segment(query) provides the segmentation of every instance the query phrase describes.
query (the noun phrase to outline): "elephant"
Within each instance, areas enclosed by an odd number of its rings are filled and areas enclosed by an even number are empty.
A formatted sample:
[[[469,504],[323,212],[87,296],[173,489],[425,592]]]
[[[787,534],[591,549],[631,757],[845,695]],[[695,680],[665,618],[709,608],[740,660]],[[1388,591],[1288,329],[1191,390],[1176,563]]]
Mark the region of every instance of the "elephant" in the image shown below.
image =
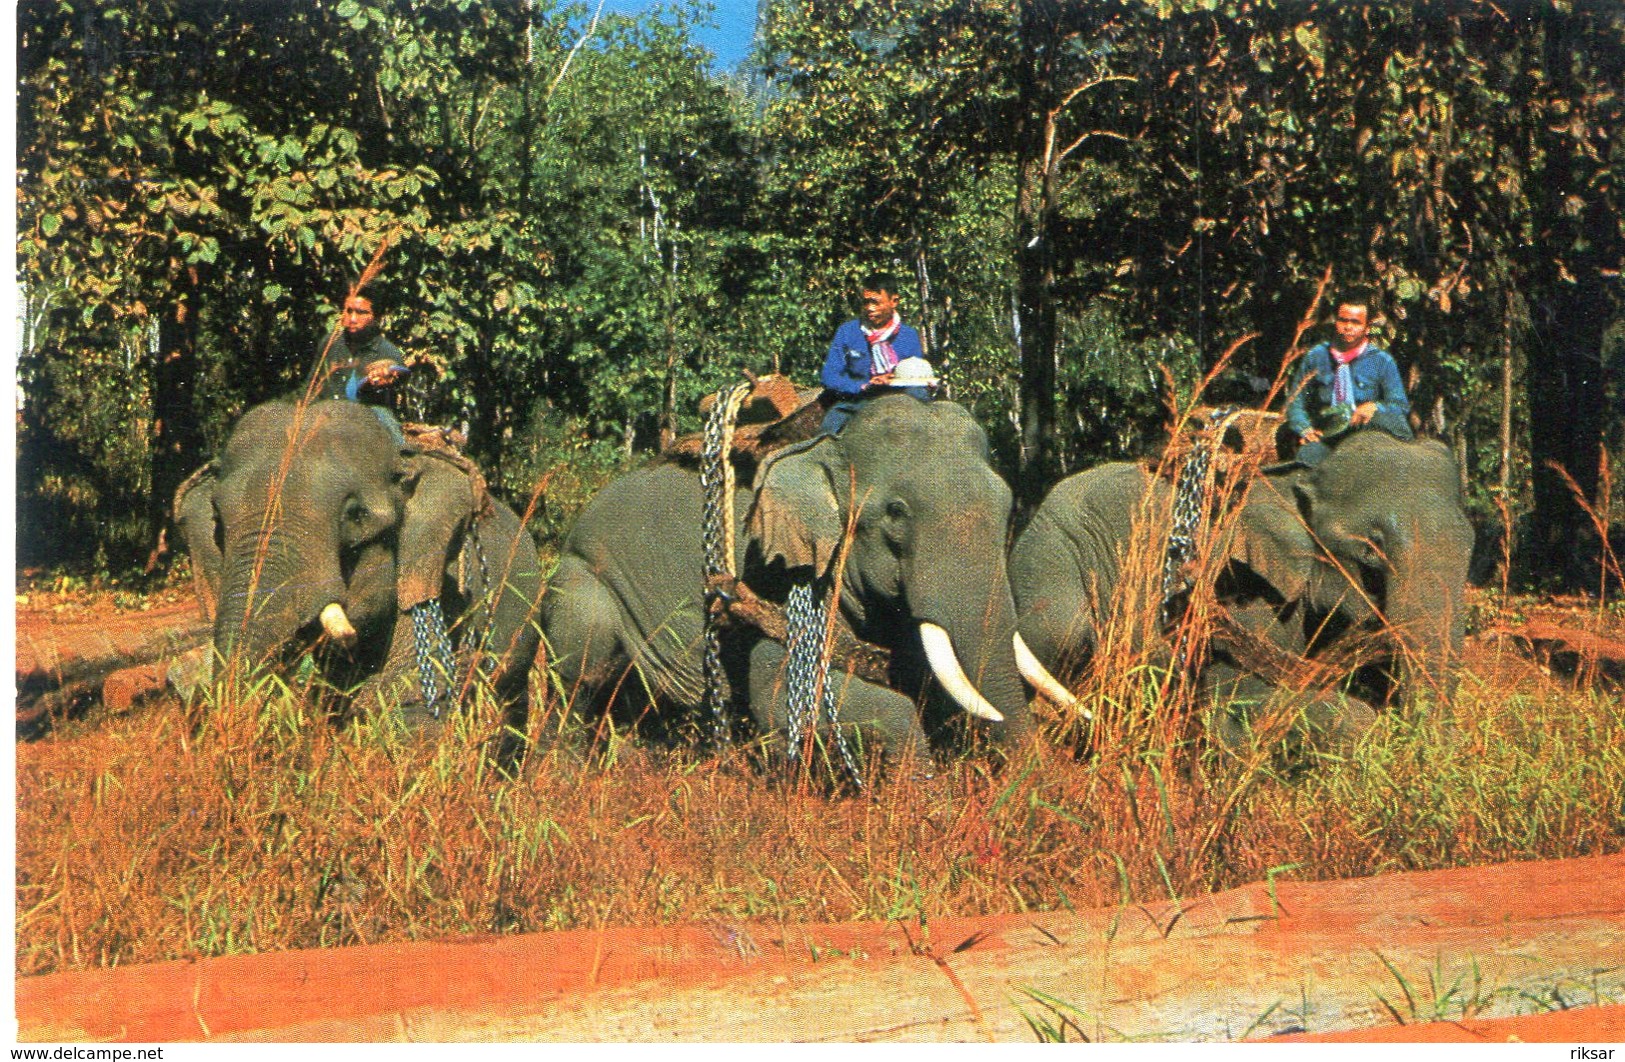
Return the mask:
[[[1304,710],[1335,736],[1352,736],[1376,718],[1369,702],[1385,702],[1396,693],[1396,676],[1409,669],[1401,691],[1448,690],[1449,667],[1464,637],[1464,595],[1473,534],[1463,503],[1457,466],[1446,446],[1432,440],[1402,441],[1375,429],[1349,436],[1315,469],[1293,464],[1266,469],[1252,480],[1234,520],[1218,523],[1219,571],[1213,588],[1217,599],[1247,636],[1291,655],[1321,657],[1371,636],[1377,648],[1361,657],[1349,693],[1318,701],[1304,693],[1275,688],[1218,641],[1200,684],[1210,704],[1238,703],[1235,713],[1215,712],[1218,736],[1231,747],[1245,738],[1247,715],[1270,703]],[[1110,463],[1075,474],[1055,486],[1011,548],[1010,573],[1024,639],[1044,666],[1065,677],[1086,665],[1108,622],[1126,545],[1136,536],[1135,517],[1150,490],[1153,512],[1167,512],[1174,488],[1136,463]]]
[[[858,733],[868,749],[881,748],[887,763],[932,752],[914,696],[925,691],[925,720],[939,739],[955,705],[987,722],[987,733],[1007,751],[1033,737],[1033,718],[1017,657],[1015,613],[1005,566],[1011,491],[991,465],[986,434],[962,406],[890,393],[864,402],[842,430],[772,450],[733,494],[735,570],[751,592],[770,602],[784,602],[796,582],[839,580],[839,619],[857,638],[891,650],[884,680],[833,664],[840,734]],[[577,720],[589,720],[607,710],[652,708],[652,721],[666,726],[702,708],[705,698],[702,656],[705,604],[702,483],[697,471],[667,459],[613,480],[587,505],[567,537],[542,602],[542,627],[553,666]],[[728,701],[744,701],[758,733],[772,743],[789,722],[785,645],[753,627],[734,625],[722,640],[720,658]]]
[[[200,600],[213,621],[213,659],[255,666],[286,664],[308,648],[328,683],[357,697],[378,692],[398,701],[405,721],[416,726],[437,715],[443,694],[455,694],[476,655],[515,732],[522,732],[529,703],[528,681],[541,637],[533,618],[541,595],[541,567],[534,543],[514,511],[486,493],[483,481],[467,462],[447,452],[398,444],[371,408],[341,399],[308,403],[273,401],[251,408],[235,425],[220,457],[197,471],[176,493],[173,512],[191,556]],[[447,624],[464,645],[450,650]],[[427,638],[427,654],[416,647],[420,630]]]

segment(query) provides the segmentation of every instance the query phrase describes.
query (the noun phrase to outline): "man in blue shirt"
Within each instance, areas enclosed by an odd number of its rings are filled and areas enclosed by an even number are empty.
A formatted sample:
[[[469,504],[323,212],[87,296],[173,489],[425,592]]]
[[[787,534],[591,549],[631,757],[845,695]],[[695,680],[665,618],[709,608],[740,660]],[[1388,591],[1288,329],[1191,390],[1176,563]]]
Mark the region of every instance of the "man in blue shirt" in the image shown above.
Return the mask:
[[[1315,466],[1330,452],[1327,441],[1355,429],[1373,426],[1406,441],[1414,438],[1407,417],[1410,407],[1394,357],[1369,340],[1369,300],[1350,298],[1338,303],[1336,317],[1337,341],[1316,346],[1304,357],[1287,410],[1287,424],[1301,442],[1295,458],[1304,465]]]
[[[898,285],[890,275],[873,272],[862,279],[860,287],[860,316],[842,324],[835,334],[821,373],[821,382],[835,400],[823,419],[820,430],[826,434],[837,434],[863,400],[889,391],[893,371],[900,360],[924,357],[919,332],[902,322],[898,311]]]

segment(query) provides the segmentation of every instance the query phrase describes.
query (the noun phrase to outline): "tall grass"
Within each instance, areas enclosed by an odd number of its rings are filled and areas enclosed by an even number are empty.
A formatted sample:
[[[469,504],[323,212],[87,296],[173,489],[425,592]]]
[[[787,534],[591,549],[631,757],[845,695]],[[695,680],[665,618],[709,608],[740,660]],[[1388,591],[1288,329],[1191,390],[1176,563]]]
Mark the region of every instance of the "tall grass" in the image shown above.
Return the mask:
[[[1105,905],[1183,895],[1265,879],[1285,865],[1303,879],[1621,850],[1625,845],[1625,710],[1612,693],[1570,688],[1535,671],[1463,682],[1450,727],[1436,718],[1388,714],[1356,747],[1289,778],[1265,762],[1218,758],[1193,731],[1164,723],[1154,667],[1124,683],[1113,738],[1075,756],[1062,721],[1049,725],[1047,752],[1001,767],[975,752],[950,761],[934,779],[878,778],[870,795],[851,799],[764,768],[749,748],[714,755],[658,750],[615,734],[589,749],[567,744],[533,752],[511,777],[496,768],[488,751],[498,713],[484,698],[437,733],[406,733],[386,715],[337,728],[274,680],[186,710],[167,700],[122,716],[90,720],[19,750],[17,960],[19,974],[196,956],[476,933],[714,919],[783,921],[912,918]],[[543,698],[531,732],[553,729],[558,701]]]

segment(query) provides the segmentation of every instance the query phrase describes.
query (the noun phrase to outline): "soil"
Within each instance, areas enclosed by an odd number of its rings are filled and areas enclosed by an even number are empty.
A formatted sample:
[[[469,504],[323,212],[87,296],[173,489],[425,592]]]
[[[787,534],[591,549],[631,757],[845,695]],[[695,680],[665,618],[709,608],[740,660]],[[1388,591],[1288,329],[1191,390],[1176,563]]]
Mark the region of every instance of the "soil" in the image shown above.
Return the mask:
[[[21,978],[16,989],[20,1040],[219,1041],[1030,1041],[1039,1037],[1075,1040],[1222,1041],[1308,1034],[1325,1039],[1619,1041],[1625,1032],[1625,854],[1616,856],[1389,875],[1350,881],[1261,884],[1187,901],[1109,910],[934,921],[795,926],[755,923],[591,930],[243,956]]]
[[[111,712],[127,711],[139,698],[161,692],[169,659],[206,639],[209,629],[194,598],[177,591],[141,598],[136,605],[121,607],[108,595],[62,595],[35,591],[18,594],[16,614],[17,725],[20,736],[35,736],[56,719],[79,713],[91,704],[100,701]]]
[[[142,599],[136,606],[119,606],[110,595],[62,595],[35,591],[19,594],[16,607],[17,671],[19,682],[61,674],[64,668],[111,647],[139,644],[172,631],[197,627],[203,622],[196,600],[177,592]]]

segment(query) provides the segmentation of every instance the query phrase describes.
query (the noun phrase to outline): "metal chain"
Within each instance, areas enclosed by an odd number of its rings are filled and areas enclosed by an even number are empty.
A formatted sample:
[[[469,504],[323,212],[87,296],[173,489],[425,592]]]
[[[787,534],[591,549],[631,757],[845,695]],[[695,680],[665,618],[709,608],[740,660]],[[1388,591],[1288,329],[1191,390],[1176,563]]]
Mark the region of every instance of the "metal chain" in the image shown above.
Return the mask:
[[[442,704],[449,699],[456,676],[456,661],[448,631],[448,626],[440,600],[436,598],[418,604],[411,610],[415,653],[423,699],[434,718],[440,718]],[[478,667],[489,678],[488,668],[494,663],[484,655],[495,620],[495,606],[492,600],[488,564],[478,532],[478,515],[471,524],[467,542],[472,543],[479,568],[483,605],[472,605],[465,615],[458,647],[469,660],[471,668]],[[483,626],[471,622],[475,607],[481,607],[484,613]]]
[[[455,666],[444,614],[438,599],[432,599],[413,606],[412,615],[414,641],[421,688],[425,705],[437,720],[440,716],[441,703],[450,690]],[[444,691],[441,686],[442,678],[446,684]]]
[[[1164,557],[1160,616],[1165,629],[1177,619],[1179,597],[1191,588],[1184,571],[1185,565],[1196,556],[1205,526],[1208,508],[1207,499],[1212,457],[1221,440],[1221,433],[1213,429],[1234,412],[1234,406],[1208,412],[1208,423],[1194,441],[1178,478],[1173,505],[1173,520]],[[1182,646],[1175,660],[1175,670],[1183,670],[1186,651]]]
[[[734,472],[730,455],[732,436],[739,406],[755,385],[745,381],[720,395],[712,410],[704,430],[701,466],[701,482],[704,500],[702,527],[705,584],[703,668],[705,715],[702,725],[710,742],[720,747],[729,743],[730,731],[724,700],[725,678],[721,662],[721,632],[713,610],[715,591],[711,590],[713,577],[733,574],[734,556],[733,498]]]
[[[471,602],[460,637],[460,647],[470,658],[472,667],[478,667],[488,680],[495,662],[486,651],[489,647],[490,636],[496,620],[496,600],[500,588],[494,589],[491,584],[487,559],[479,533],[480,515],[476,513],[470,523],[467,540],[473,547],[479,570],[481,594],[477,602]],[[477,638],[475,634],[476,625],[468,621],[477,606],[483,611],[484,618]]]
[[[786,604],[788,664],[787,671],[789,712],[787,722],[787,757],[793,763],[797,761],[811,731],[815,729],[820,715],[826,719],[834,737],[835,746],[849,779],[860,791],[864,786],[862,774],[839,723],[838,708],[828,676],[827,640],[829,606],[825,597],[816,593],[814,582],[799,582],[791,588]]]

